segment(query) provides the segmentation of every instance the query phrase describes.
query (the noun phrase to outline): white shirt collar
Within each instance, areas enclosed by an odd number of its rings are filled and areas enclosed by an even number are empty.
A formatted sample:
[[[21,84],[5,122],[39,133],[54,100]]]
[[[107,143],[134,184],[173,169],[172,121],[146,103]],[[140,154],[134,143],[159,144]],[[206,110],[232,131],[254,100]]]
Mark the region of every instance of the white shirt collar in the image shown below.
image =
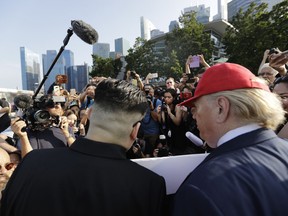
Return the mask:
[[[254,130],[261,128],[262,127],[255,123],[251,124],[249,124],[235,129],[231,130],[226,133],[219,139],[217,143],[217,147],[218,147],[224,143],[236,137],[245,133],[247,133]]]

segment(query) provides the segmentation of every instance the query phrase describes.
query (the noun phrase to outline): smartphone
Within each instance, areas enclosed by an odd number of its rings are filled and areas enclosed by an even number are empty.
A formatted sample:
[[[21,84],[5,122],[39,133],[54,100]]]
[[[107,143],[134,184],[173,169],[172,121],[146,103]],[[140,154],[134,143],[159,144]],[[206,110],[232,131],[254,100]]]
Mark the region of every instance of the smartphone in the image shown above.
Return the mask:
[[[53,95],[56,96],[60,96],[60,88],[57,84],[55,87],[54,85]]]
[[[76,95],[76,89],[75,88],[71,88],[70,91],[70,95]]]
[[[185,82],[188,83],[195,83],[196,79],[197,78],[192,78],[190,79],[189,79]]]
[[[156,78],[158,78],[158,73],[151,73],[150,76],[151,79]]]
[[[193,56],[192,57],[192,61],[189,66],[191,67],[189,68],[195,68],[200,67],[200,57],[195,55]]]

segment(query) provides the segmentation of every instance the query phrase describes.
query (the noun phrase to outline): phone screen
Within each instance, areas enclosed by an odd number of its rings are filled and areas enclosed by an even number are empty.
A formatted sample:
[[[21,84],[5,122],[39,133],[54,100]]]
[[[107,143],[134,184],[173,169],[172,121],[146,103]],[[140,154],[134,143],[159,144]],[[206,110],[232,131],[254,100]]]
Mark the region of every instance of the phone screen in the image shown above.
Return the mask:
[[[54,85],[53,94],[53,95],[58,96],[60,95],[60,88],[57,84],[55,87]]]
[[[72,88],[70,90],[70,95],[75,95],[76,93],[76,89]]]
[[[190,68],[195,68],[200,67],[200,57],[198,56],[192,56],[192,62],[190,64]]]
[[[158,78],[158,73],[152,73],[150,76],[151,80],[153,78]]]

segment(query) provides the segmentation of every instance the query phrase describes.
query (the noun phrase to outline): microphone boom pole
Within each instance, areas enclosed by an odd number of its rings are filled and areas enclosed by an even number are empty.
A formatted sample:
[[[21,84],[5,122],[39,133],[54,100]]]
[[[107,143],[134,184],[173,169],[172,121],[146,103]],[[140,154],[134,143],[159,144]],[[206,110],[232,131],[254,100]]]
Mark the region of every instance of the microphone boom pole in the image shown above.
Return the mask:
[[[73,35],[73,31],[72,29],[68,29],[67,32],[67,34],[63,41],[63,44],[59,50],[58,54],[57,55],[51,65],[47,72],[44,76],[41,82],[35,92],[33,96],[32,95],[32,100],[34,100],[37,96],[40,90],[44,84],[48,77],[54,66],[58,60],[60,56],[64,50],[69,41],[71,36]]]

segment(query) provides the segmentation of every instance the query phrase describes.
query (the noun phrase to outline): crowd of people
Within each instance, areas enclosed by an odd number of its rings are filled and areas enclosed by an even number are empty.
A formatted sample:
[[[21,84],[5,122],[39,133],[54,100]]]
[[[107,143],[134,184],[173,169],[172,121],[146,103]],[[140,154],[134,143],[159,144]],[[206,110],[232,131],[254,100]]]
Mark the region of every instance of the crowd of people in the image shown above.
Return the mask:
[[[2,99],[0,112],[5,114],[2,132],[10,126],[12,135],[0,134],[0,189],[3,194],[0,210],[1,215],[68,215],[90,214],[96,212],[102,215],[275,215],[285,215],[288,211],[284,201],[288,198],[288,141],[288,126],[287,122],[288,98],[287,54],[277,49],[265,50],[258,72],[258,77],[241,65],[230,63],[223,63],[211,66],[205,60],[203,55],[188,56],[182,78],[167,77],[165,85],[161,87],[151,84],[152,73],[148,74],[145,79],[134,71],[127,71],[125,81],[102,77],[94,77],[81,92],[68,92],[57,77],[46,95],[40,96],[37,110],[19,109],[19,116],[10,120],[9,115],[9,104]],[[204,161],[186,178],[173,198],[167,201],[165,185],[165,180],[160,176],[126,159],[172,156],[203,153],[210,152]],[[190,132],[202,139],[203,143],[201,147],[186,137],[186,132]]]

